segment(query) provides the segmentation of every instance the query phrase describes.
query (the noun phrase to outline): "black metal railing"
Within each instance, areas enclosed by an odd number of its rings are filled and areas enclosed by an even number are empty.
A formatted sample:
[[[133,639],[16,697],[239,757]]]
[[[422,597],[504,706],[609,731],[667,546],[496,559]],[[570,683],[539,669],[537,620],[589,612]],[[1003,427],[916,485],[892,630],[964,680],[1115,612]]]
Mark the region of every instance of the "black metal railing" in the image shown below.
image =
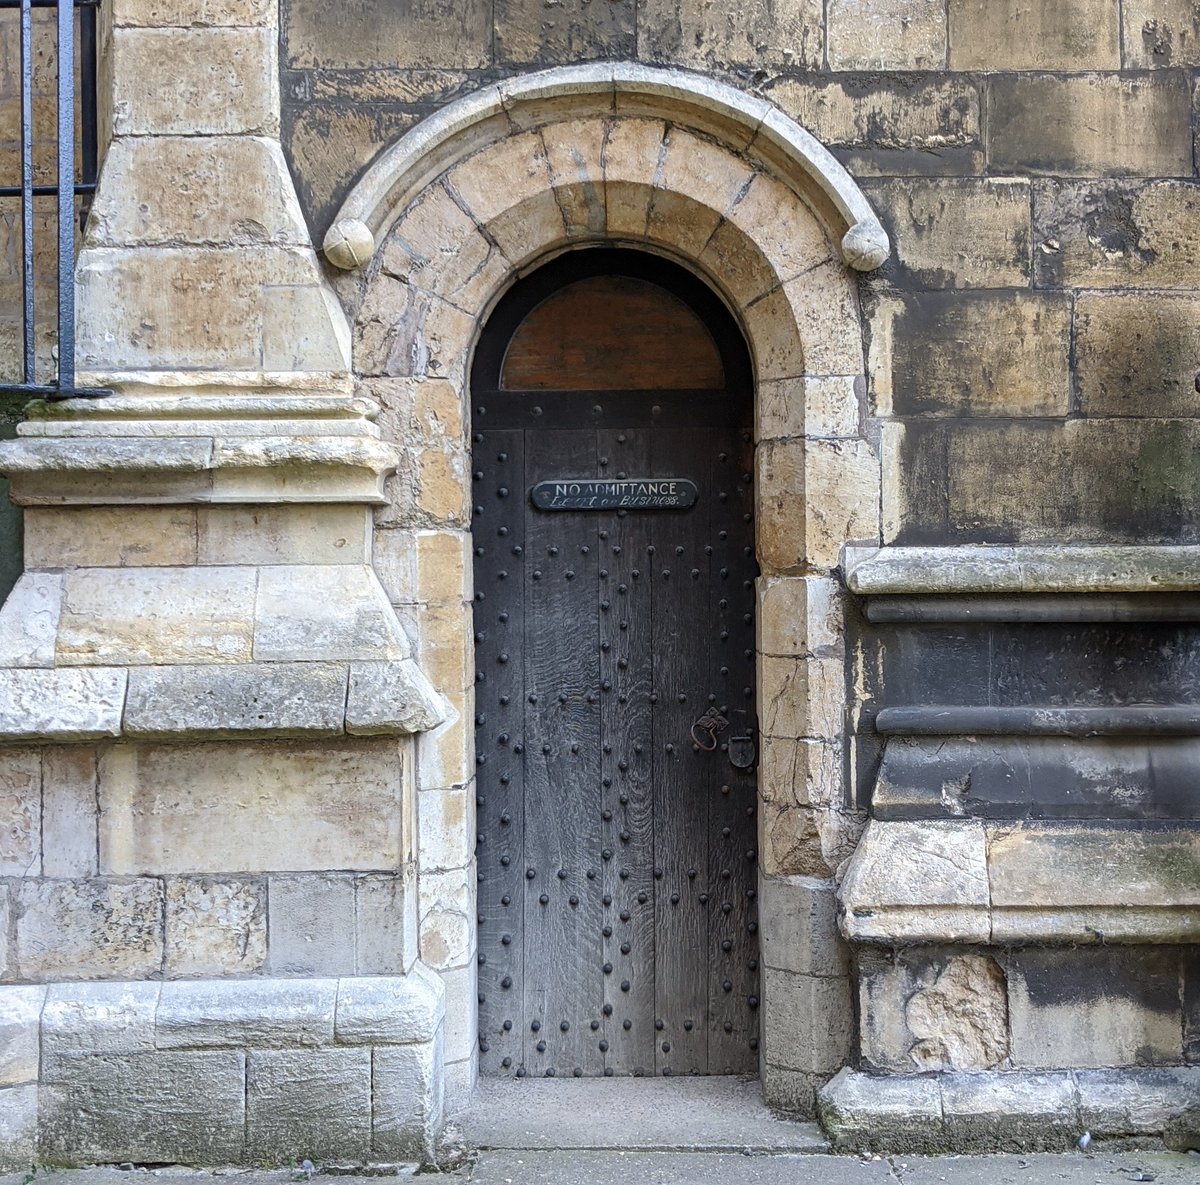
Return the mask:
[[[83,198],[82,219],[95,192],[98,168],[97,82],[97,15],[99,0],[0,0],[0,10],[20,10],[20,27],[21,173],[19,185],[0,185],[0,198],[21,198],[22,382],[0,384],[0,399],[102,397],[108,391],[77,388],[75,365],[75,318],[76,198]],[[34,9],[56,9],[55,54],[57,68],[55,172],[53,184],[36,184],[34,162]],[[57,373],[52,380],[38,382],[34,198],[56,197],[57,317],[56,333]],[[78,52],[78,92],[75,66]]]

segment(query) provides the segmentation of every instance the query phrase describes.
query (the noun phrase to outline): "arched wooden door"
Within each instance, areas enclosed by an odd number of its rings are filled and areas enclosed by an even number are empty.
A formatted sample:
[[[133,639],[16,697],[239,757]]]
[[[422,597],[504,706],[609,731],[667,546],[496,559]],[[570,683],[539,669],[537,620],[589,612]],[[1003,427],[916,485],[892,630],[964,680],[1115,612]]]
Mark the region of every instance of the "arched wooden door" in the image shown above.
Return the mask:
[[[751,376],[745,341],[722,304],[695,276],[654,256],[605,248],[569,253],[520,282],[497,307],[480,342],[472,378],[474,507],[480,1052],[482,1073],[515,1076],[741,1073],[757,1069],[756,748]]]

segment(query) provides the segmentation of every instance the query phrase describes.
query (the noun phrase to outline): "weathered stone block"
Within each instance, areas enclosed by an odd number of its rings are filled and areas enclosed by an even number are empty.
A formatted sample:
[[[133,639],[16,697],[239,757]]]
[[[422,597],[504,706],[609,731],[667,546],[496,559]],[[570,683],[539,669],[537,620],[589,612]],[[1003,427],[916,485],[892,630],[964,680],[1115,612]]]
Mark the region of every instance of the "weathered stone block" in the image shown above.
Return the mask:
[[[823,51],[822,7],[816,0],[792,0],[771,4],[761,0],[739,5],[727,0],[703,8],[678,0],[643,0],[638,9],[638,56],[650,61],[675,63],[698,69],[744,66],[765,69],[784,67],[821,67]]]
[[[275,29],[249,28],[211,28],[113,29],[112,40],[113,132],[115,136],[223,134],[279,134],[279,99]]]
[[[232,1051],[164,1052],[130,1056],[102,1056],[79,1059],[61,1085],[41,1086],[39,1156],[52,1163],[76,1165],[101,1163],[238,1164],[244,1157],[245,1093],[244,1053]]]
[[[418,819],[422,870],[463,868],[469,863],[474,849],[474,789],[435,789],[418,793]]]
[[[63,581],[62,574],[43,572],[25,572],[18,579],[0,611],[0,664],[7,667],[48,668],[54,665],[54,645],[61,608]],[[32,510],[26,511],[25,536],[27,544],[33,527],[27,516],[38,513]],[[27,557],[26,566],[33,567]]]
[[[386,1160],[398,1157],[418,1157],[423,1160],[430,1155],[441,1128],[444,1093],[442,1041],[440,1031],[435,1040],[396,1048],[377,1048],[372,1053],[372,1146],[375,1157]]]
[[[772,1109],[790,1113],[797,1118],[816,1118],[816,1092],[828,1077],[823,1074],[811,1074],[775,1066],[768,1062],[760,1067],[764,1103]]]
[[[950,68],[954,70],[1019,71],[1050,70],[1079,71],[1120,69],[1120,9],[1106,0],[991,0],[949,0]]]
[[[155,1041],[158,1049],[242,1047],[247,1046],[312,1046],[332,1044],[338,981],[331,979],[290,980],[253,978],[237,980],[168,981],[162,985],[156,1020]]]
[[[1028,285],[1031,268],[1031,218],[1029,182],[1016,178],[961,179],[891,179],[864,186],[891,238],[894,254],[877,273],[903,286],[937,289],[1019,287]]]
[[[763,801],[789,806],[827,807],[843,800],[843,772],[842,749],[839,744],[822,740],[767,737],[760,738],[759,793]]]
[[[348,1045],[400,1045],[432,1041],[442,1022],[445,1008],[445,989],[439,977],[417,964],[409,974],[403,976],[344,978],[339,981],[335,1030],[337,1042]]]
[[[882,300],[873,318],[870,355],[873,391],[879,415],[956,414],[970,416],[1066,416],[1071,396],[1071,302],[1068,294],[970,292],[910,294]]]
[[[492,6],[482,0],[409,10],[399,8],[383,0],[356,0],[352,4],[332,8],[318,0],[297,0],[289,5],[285,33],[285,52],[288,65],[294,69],[369,69],[383,67],[478,69],[490,64]]]
[[[354,881],[349,877],[335,875],[272,876],[269,881],[268,934],[269,966],[271,975],[345,975],[351,973],[355,965]]]
[[[1047,180],[1034,186],[1035,276],[1038,286],[1099,288],[1112,287],[1190,288],[1200,262],[1200,190],[1192,180],[1165,180],[1143,183],[1106,179],[1102,182]]]
[[[196,512],[193,508],[170,507],[80,507],[68,509],[41,509],[31,507],[25,511],[25,563],[27,568],[158,566],[194,564],[196,557],[195,532]]]
[[[104,668],[41,670],[10,669],[0,669],[0,718],[6,738],[13,740],[52,740],[59,742],[95,740],[120,735],[127,678],[126,671]]]
[[[762,577],[759,582],[759,603],[756,617],[759,653],[767,655],[798,656],[814,654],[840,654],[843,647],[843,608],[840,584],[835,580],[819,577]]]
[[[39,1088],[35,1085],[0,1088],[0,1170],[26,1171],[37,1162],[38,1100]]]
[[[859,375],[837,375],[782,379],[760,383],[756,399],[757,440],[800,436],[811,438],[846,438],[860,436],[860,424],[865,392],[865,381]]]
[[[474,690],[472,686],[460,693],[441,697],[447,702],[450,715],[444,723],[417,738],[417,784],[422,787],[435,788],[456,788],[467,785],[474,776],[474,743],[473,730],[474,708]]]
[[[197,508],[197,561],[201,564],[260,564],[264,565],[319,564],[366,564],[370,522],[369,511],[360,506],[326,505],[249,506],[211,506]]]
[[[1176,66],[1184,67],[1200,65],[1200,18],[1191,0],[1124,0],[1122,7],[1124,68],[1129,69]]]
[[[270,0],[171,0],[122,0],[113,15],[113,24],[120,27],[272,26],[277,22],[277,8]]]
[[[849,979],[839,977],[807,976],[768,968],[764,975],[763,1041],[771,1063],[782,1068],[815,1073],[832,1073],[847,1062],[853,1040],[853,1012]]]
[[[1142,1070],[1097,1069],[1079,1071],[1074,1076],[1077,1084],[1081,1125],[1099,1138],[1143,1137],[1171,1133],[1189,1127],[1193,1134],[1200,1129],[1200,1067]]]
[[[1025,949],[1012,957],[1009,967],[1009,1000],[1012,1034],[1012,1062],[1016,1066],[1034,1069],[1170,1064],[1182,1061],[1179,949],[1138,947]]]
[[[474,940],[474,894],[475,872],[472,868],[424,873],[420,876],[420,947],[422,961],[428,966],[438,970],[464,965],[473,956]]]
[[[478,1054],[478,983],[477,964],[472,963],[440,974],[445,990],[444,1054],[447,1063],[469,1061]]]
[[[621,0],[599,7],[584,0],[570,0],[549,10],[538,0],[498,0],[493,11],[496,61],[510,64],[551,65],[601,57],[630,58],[635,57],[637,40],[635,34],[636,10],[634,0]]]
[[[837,904],[835,888],[830,880],[795,877],[786,879],[766,878],[760,881],[760,905],[762,957],[765,967],[809,975],[842,977],[848,975],[848,952],[837,931]]]
[[[987,146],[989,163],[995,170],[1064,176],[1191,176],[1192,140],[1190,121],[1191,98],[1185,77],[1173,72],[1130,77],[1088,74],[1057,76],[1042,74],[998,74],[989,76]]]
[[[49,985],[41,1020],[41,1078],[44,1083],[68,1083],[82,1066],[101,1059],[112,1059],[153,1052],[155,1048],[155,1018],[161,986],[156,982],[83,982]]]
[[[161,971],[163,947],[162,885],[154,880],[142,879],[122,882],[89,880],[27,881],[18,884],[16,898],[16,955],[21,977],[33,979],[143,978]]]
[[[859,957],[859,1006],[861,1051],[865,1064],[873,1070],[896,1073],[983,1070],[1002,1064],[1009,1051],[1008,1005],[1004,972],[995,960],[983,954],[912,950],[878,953],[863,949]]]
[[[844,666],[838,657],[812,657],[802,658],[765,656],[759,662],[760,725],[764,735],[774,737],[835,739],[841,736],[846,697]]]
[[[40,1047],[39,1024],[47,988],[40,986],[0,986],[0,1089],[37,1083],[39,1077]]]
[[[344,711],[346,732],[354,735],[409,734],[427,730],[440,724],[446,717],[446,704],[414,661],[406,659],[399,662],[355,662],[350,664],[348,690]]]
[[[1196,350],[1200,349],[1200,299],[1189,295],[1081,293],[1076,302],[1077,381],[1081,406],[1086,415],[1146,416],[1195,415],[1200,413],[1200,398],[1194,386]]]
[[[890,1152],[942,1151],[945,1139],[938,1079],[925,1076],[899,1076],[877,1077],[853,1071],[847,1066],[817,1092],[817,1106],[822,1125],[837,1150],[857,1151],[882,1147]]]
[[[211,976],[261,972],[266,958],[266,885],[257,881],[231,881],[203,879],[168,879],[166,887],[165,973],[169,976]]]
[[[106,662],[126,665],[199,662],[246,662],[250,661],[256,573],[253,568],[147,568],[133,569],[78,569],[67,573],[55,656],[60,665],[93,665]]]
[[[826,878],[834,873],[823,847],[820,812],[775,802],[763,804],[759,811],[760,860],[763,873],[769,876]]]
[[[344,732],[348,667],[341,663],[310,662],[230,665],[178,665],[163,667],[134,667],[130,673],[124,720],[126,737],[177,737],[191,733],[219,737],[233,737],[267,733],[336,736]]]
[[[246,1153],[249,1159],[274,1163],[307,1158],[321,1163],[370,1160],[371,1145],[371,1051],[367,1049],[325,1049],[297,1051],[251,1050],[246,1069]]]
[[[945,66],[947,52],[947,22],[945,5],[938,0],[885,0],[867,5],[850,0],[830,0],[826,14],[828,63],[832,70],[936,70]]]
[[[103,871],[124,876],[143,869],[161,874],[187,874],[393,868],[399,865],[402,827],[402,776],[395,741],[385,738],[308,744],[117,745],[103,753],[100,763],[100,858]],[[253,794],[245,793],[247,770],[253,770]]]
[[[355,972],[360,975],[404,975],[410,970],[417,955],[418,933],[417,890],[411,879],[396,875],[374,875],[355,877]]]
[[[940,1080],[942,1110],[947,1138],[953,1147],[966,1150],[1019,1151],[1066,1148],[1075,1142],[1079,1133],[1075,1086],[1068,1076],[993,1073],[983,1074],[946,1074]]]
[[[20,877],[41,875],[41,852],[42,782],[41,753],[37,748],[0,749],[0,875]]]

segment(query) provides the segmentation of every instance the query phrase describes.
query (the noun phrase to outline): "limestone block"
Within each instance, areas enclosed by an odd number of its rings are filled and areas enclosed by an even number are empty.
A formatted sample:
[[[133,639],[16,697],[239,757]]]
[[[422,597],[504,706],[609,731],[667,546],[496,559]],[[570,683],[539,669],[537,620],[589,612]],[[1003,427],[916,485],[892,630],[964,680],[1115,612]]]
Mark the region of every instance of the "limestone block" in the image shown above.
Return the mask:
[[[109,1163],[226,1164],[243,1162],[245,1119],[245,1055],[239,1051],[162,1052],[130,1056],[81,1059],[63,1084],[40,1088],[40,1156],[51,1163],[78,1165]]]
[[[448,172],[445,183],[450,193],[463,202],[479,225],[485,225],[519,205],[549,193],[551,186],[548,157],[539,131],[529,131],[508,137],[500,143],[461,162]],[[498,187],[494,181],[496,175],[504,175],[506,184]]]
[[[1067,293],[940,292],[911,294],[881,301],[872,319],[870,370],[878,415],[947,414],[973,416],[1066,416],[1071,401],[1071,300]]]
[[[441,1025],[445,1008],[445,989],[440,978],[418,963],[408,975],[360,978],[344,978],[339,982],[335,1031],[337,1042],[347,1045],[400,1045],[432,1041]]]
[[[308,875],[304,876],[272,876],[269,882],[268,942],[270,974],[275,975],[348,975],[355,967],[355,908],[353,879],[343,875]]]
[[[84,741],[119,735],[127,676],[125,671],[102,668],[81,670],[0,670],[0,719],[5,737],[12,740]]]
[[[0,1089],[37,1083],[39,1076],[40,1052],[39,1024],[47,989],[42,985],[32,986],[0,986]]]
[[[1099,1138],[1142,1137],[1158,1135],[1190,1122],[1194,1131],[1200,1109],[1200,1067],[1187,1067],[1134,1070],[1097,1069],[1080,1071],[1074,1075],[1078,1090],[1081,1125]]]
[[[294,1051],[251,1050],[247,1060],[246,1105],[246,1154],[251,1160],[277,1163],[306,1158],[321,1163],[368,1160],[371,1147],[371,1050],[346,1048]]]
[[[941,69],[946,63],[947,34],[945,5],[937,0],[885,0],[867,5],[850,0],[830,0],[826,16],[829,67],[834,70],[872,70]]]
[[[997,170],[1061,176],[1191,176],[1190,94],[1185,78],[1172,72],[1129,77],[1089,74],[1058,76],[1043,74],[998,74],[989,76],[987,149],[990,166]]]
[[[382,589],[370,568],[356,565],[274,566],[260,568],[254,618],[254,658],[261,662],[364,660],[397,660],[409,657],[409,646]]]
[[[448,1062],[444,1065],[442,1074],[443,1086],[443,1103],[444,1113],[453,1115],[463,1110],[471,1104],[479,1078],[479,1052],[477,1047],[470,1058],[459,1062]]]
[[[795,1118],[814,1118],[816,1111],[816,1092],[826,1079],[826,1075],[811,1074],[775,1066],[768,1062],[760,1067],[764,1102],[770,1109],[792,1113]]]
[[[833,872],[824,853],[818,812],[776,802],[763,804],[759,811],[758,825],[760,838],[761,866],[764,873],[770,876],[800,876],[822,878],[830,876]]]
[[[448,1062],[468,1061],[478,1052],[478,984],[477,965],[472,963],[465,966],[441,973],[440,977],[445,987],[445,1031],[444,1054]]]
[[[422,788],[453,788],[467,785],[474,776],[474,741],[472,724],[474,717],[474,688],[467,688],[464,692],[444,696],[449,708],[449,720],[417,738],[417,784]]]
[[[36,748],[0,749],[0,875],[19,877],[37,876],[41,874],[41,849],[42,784],[41,753]]]
[[[409,531],[390,529],[377,531],[374,539],[373,564],[392,603],[459,603],[472,599],[472,561],[470,555],[471,535],[465,531],[443,530],[423,530]]]
[[[0,897],[0,923],[3,927],[6,935],[11,935],[11,922],[10,895],[5,891]],[[7,940],[0,944],[0,975],[8,975],[10,968],[10,950],[11,942]]]
[[[767,82],[765,94],[825,145],[834,149],[855,177],[902,174],[975,173],[982,172],[980,105],[976,87],[971,80],[946,76],[896,77],[885,74],[850,80],[818,75],[779,78]]]
[[[1120,6],[1099,0],[949,0],[950,68],[954,70],[1055,71],[1120,70]]]
[[[202,662],[225,663],[250,661],[256,575],[254,568],[198,568],[80,569],[67,572],[56,650],[59,665],[93,666],[104,662],[127,665]]]
[[[498,0],[494,8],[496,60],[507,65],[538,65],[603,57],[628,59],[635,56],[637,42],[635,36],[636,0],[620,0],[600,8],[578,0],[559,6],[551,13],[534,0]]]
[[[474,788],[420,790],[418,794],[418,810],[421,866],[423,870],[433,870],[463,868],[469,863],[474,849]]]
[[[550,123],[542,127],[541,133],[547,156],[551,179],[568,235],[582,238],[602,236],[606,229],[606,212],[604,196],[604,149],[608,131],[602,122],[594,119],[582,119]],[[616,11],[619,6],[613,5],[610,10]]]
[[[275,29],[266,28],[220,28],[113,29],[111,44],[111,83],[114,94],[112,128],[114,136],[234,134],[279,135],[279,99]]]
[[[463,965],[474,956],[474,869],[465,869],[421,873],[419,886],[420,916],[420,949],[422,961],[431,968],[441,970]]]
[[[852,942],[914,942],[932,939],[987,942],[990,936],[989,889],[984,827],[975,821],[870,823],[841,882],[842,932]]]
[[[1080,404],[1085,414],[1094,416],[1165,415],[1195,416],[1200,410],[1200,398],[1194,386],[1195,366],[1187,361],[1200,345],[1200,331],[1195,320],[1200,304],[1194,296],[1181,294],[1085,293],[1077,297],[1076,316],[1077,356],[1077,383]]]
[[[417,894],[413,875],[404,876],[379,874],[355,877],[355,972],[360,975],[405,975],[410,969],[417,956],[418,934]]]
[[[167,982],[162,985],[154,1040],[158,1049],[316,1046],[332,1044],[338,985],[335,979],[312,979],[294,980],[253,978],[237,980],[208,980]]]
[[[0,665],[7,667],[46,668],[54,665],[54,642],[61,610],[63,576],[57,573],[27,571],[20,576],[0,611]],[[37,512],[26,512],[25,534],[28,541],[31,529],[36,529],[28,518]],[[33,566],[27,557],[26,566]]]
[[[242,743],[181,745],[125,744],[106,751],[100,760],[100,855],[102,871],[127,876],[143,869],[158,874],[187,874],[395,868],[400,859],[403,791],[400,763],[394,740],[363,740],[335,743]]]
[[[432,1154],[435,1142],[440,1133],[445,1091],[442,1042],[440,1031],[435,1040],[407,1046],[375,1049],[372,1056],[372,1149],[375,1156],[387,1160],[416,1157],[425,1160]]]
[[[898,952],[861,952],[859,962],[859,1007],[861,1052],[865,1063],[876,1071],[899,1073],[990,1069],[1002,1063],[1009,1053],[1008,1010],[1005,975],[997,962],[985,955],[910,950]]]
[[[125,735],[131,738],[170,737],[192,734],[223,738],[262,734],[336,736],[344,730],[347,688],[347,665],[333,662],[280,662],[237,665],[180,665],[131,668],[124,717]]]
[[[479,69],[491,65],[492,4],[479,0],[424,6],[414,11],[400,9],[385,0],[360,0],[349,6],[333,8],[319,0],[299,0],[289,7],[285,51],[288,66],[293,69],[369,69],[383,67],[453,69]]]
[[[345,726],[348,734],[367,735],[385,733],[418,733],[435,727],[446,718],[446,705],[416,663],[409,659],[399,662],[356,662],[350,664],[348,692],[345,709]]]
[[[186,565],[196,562],[196,511],[190,507],[145,507],[138,508],[82,507],[67,509],[28,509],[25,513],[25,562],[26,568],[160,566]],[[46,580],[49,574],[32,574]]]
[[[759,599],[756,620],[758,634],[757,645],[760,654],[778,656],[805,656],[815,654],[841,654],[844,649],[843,628],[844,605],[839,582],[830,578],[818,577],[762,577],[759,581]]]
[[[364,564],[369,562],[369,511],[358,505],[310,505],[276,506],[210,506],[197,509],[197,561],[201,564],[260,564],[265,565]]]
[[[88,246],[206,245],[251,246],[273,243],[302,247],[310,242],[279,142],[272,137],[214,135],[210,136],[143,135],[116,138],[105,155],[103,181],[88,221],[85,241]],[[180,194],[180,180],[187,178],[187,193]],[[187,32],[174,35],[187,39]]]
[[[469,605],[455,604],[424,606],[419,613],[418,659],[421,667],[436,688],[454,691],[469,686],[472,682],[474,666],[472,609]]]
[[[864,368],[864,353],[856,287],[842,260],[832,258],[784,285],[784,291],[795,323],[800,327],[805,373],[816,375],[862,374]],[[790,377],[781,371],[764,377]]]
[[[84,1064],[154,1052],[155,1047],[155,1018],[160,990],[158,982],[83,982],[49,985],[41,1020],[41,1076],[44,1083],[68,1083]]]
[[[1031,203],[1029,182],[1014,178],[913,179],[873,182],[864,187],[892,241],[894,253],[879,273],[905,286],[937,289],[1027,287],[1031,269]]]
[[[783,1068],[814,1073],[832,1073],[847,1063],[853,1041],[854,1020],[849,979],[841,977],[811,976],[767,968],[764,975],[763,1043],[767,1050],[770,1063]]]
[[[1180,997],[1180,957],[1177,949],[1137,946],[1088,949],[1032,948],[1015,953],[1009,964],[1009,1007],[1011,1016],[1013,1065],[1033,1069],[1173,1064],[1183,1060]]]
[[[1122,6],[1124,32],[1123,47],[1125,69],[1143,69],[1159,66],[1194,66],[1200,63],[1200,24],[1191,0],[1126,0]]]
[[[819,68],[823,63],[822,6],[815,0],[784,0],[783,4],[757,0],[737,5],[728,0],[708,6],[696,6],[679,0],[646,0],[638,9],[639,56],[649,61],[674,63],[703,71],[741,66],[769,70],[782,67]]]
[[[868,1148],[886,1148],[890,1153],[942,1151],[945,1138],[942,1117],[940,1089],[936,1078],[925,1076],[899,1076],[877,1077],[853,1071],[847,1066],[818,1091],[817,1104],[821,1123],[836,1149],[857,1151]]]
[[[670,126],[663,135],[655,121],[635,121],[617,126],[629,129],[630,135],[613,134],[609,141],[606,168],[608,177],[634,180],[639,169],[656,162],[655,188],[647,226],[651,237],[672,242],[689,256],[698,257],[725,213],[754,177],[750,164],[725,148],[677,126]],[[621,162],[613,157],[621,151],[634,154],[644,152],[640,160]],[[644,129],[645,145],[639,147],[639,126]],[[653,138],[657,132],[661,147]]]
[[[273,26],[277,20],[277,9],[270,0],[172,0],[122,0],[114,6],[113,20],[114,26],[153,27],[241,26]]]
[[[1074,1083],[1066,1076],[993,1073],[986,1074],[947,1074],[940,1078],[942,1109],[947,1137],[954,1147],[973,1150],[980,1149],[1028,1152],[1033,1149],[1066,1147],[1077,1139],[1079,1130]]]
[[[758,440],[799,436],[809,438],[843,438],[859,436],[861,415],[865,394],[865,383],[860,375],[836,375],[783,379],[761,383],[757,392],[756,422]]]
[[[348,364],[348,343],[341,315],[331,306],[311,248],[260,245],[237,247],[204,247],[84,248],[78,267],[78,361],[81,367],[101,370],[188,369],[344,372]]]
[[[38,1101],[38,1088],[35,1084],[15,1087],[0,1088],[0,1170],[24,1171],[37,1162]]]
[[[163,952],[162,887],[158,881],[142,879],[122,882],[90,880],[24,881],[17,886],[16,956],[22,978],[71,980],[104,977],[142,978],[160,972]]]
[[[1147,183],[1121,181],[1107,178],[1103,182],[1048,179],[1034,185],[1035,275],[1038,285],[1095,288],[1117,287],[1188,288],[1200,262],[1200,190],[1191,180],[1160,180]]]
[[[210,976],[261,972],[266,961],[266,885],[256,881],[229,881],[203,878],[199,879],[171,879],[166,882],[165,973],[169,976]]]
[[[763,965],[769,968],[809,975],[840,977],[848,975],[848,952],[837,931],[837,901],[833,881],[806,877],[772,878],[761,879],[759,893]]]
[[[760,726],[764,735],[773,737],[837,739],[842,735],[846,698],[844,665],[839,657],[818,657],[798,658],[765,656],[759,661],[759,700]]]
[[[759,795],[763,801],[786,807],[826,807],[843,800],[843,755],[841,745],[835,742],[802,738],[764,737],[760,739]]]

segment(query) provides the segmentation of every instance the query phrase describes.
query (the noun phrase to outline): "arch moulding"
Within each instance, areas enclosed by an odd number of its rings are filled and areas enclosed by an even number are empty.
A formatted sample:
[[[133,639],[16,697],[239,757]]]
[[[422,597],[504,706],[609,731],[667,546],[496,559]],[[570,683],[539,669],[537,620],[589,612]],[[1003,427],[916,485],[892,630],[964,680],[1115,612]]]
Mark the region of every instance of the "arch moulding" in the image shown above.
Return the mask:
[[[374,563],[417,644],[419,661],[457,714],[417,743],[420,958],[442,974],[447,985],[446,1082],[451,1099],[464,1100],[476,1074],[475,746],[471,563],[470,362],[479,331],[500,296],[516,278],[561,251],[613,242],[669,256],[705,278],[727,303],[746,335],[755,368],[755,514],[758,563],[759,869],[761,1067],[769,1102],[811,1114],[815,1090],[851,1057],[853,1025],[849,963],[836,929],[836,876],[854,850],[863,823],[850,792],[850,711],[845,673],[843,546],[879,543],[881,475],[877,428],[867,420],[862,329],[854,271],[877,267],[888,254],[887,236],[856,183],[819,143],[767,102],[701,77],[632,65],[603,64],[559,69],[494,85],[444,108],[382,153],[350,193],[325,240],[325,256],[345,272],[338,284],[354,319],[354,368],[360,391],[380,404],[380,426],[403,458],[376,519]]]

